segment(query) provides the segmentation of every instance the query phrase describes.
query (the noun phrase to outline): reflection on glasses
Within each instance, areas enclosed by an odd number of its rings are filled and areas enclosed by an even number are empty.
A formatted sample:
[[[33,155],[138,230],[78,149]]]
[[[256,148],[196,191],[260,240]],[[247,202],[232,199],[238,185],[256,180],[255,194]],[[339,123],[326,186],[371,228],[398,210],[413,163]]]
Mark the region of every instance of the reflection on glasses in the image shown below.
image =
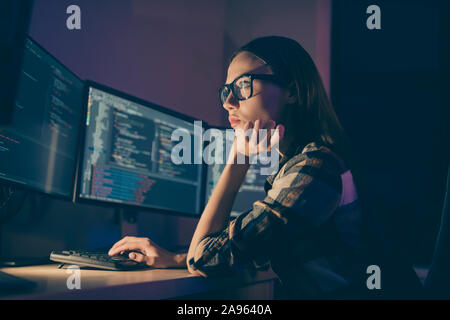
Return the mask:
[[[245,100],[250,98],[253,94],[253,80],[256,79],[273,82],[278,84],[282,86],[285,85],[285,81],[279,77],[273,74],[243,74],[235,79],[232,83],[223,85],[219,89],[219,97],[221,105],[223,106],[231,92],[237,100]]]

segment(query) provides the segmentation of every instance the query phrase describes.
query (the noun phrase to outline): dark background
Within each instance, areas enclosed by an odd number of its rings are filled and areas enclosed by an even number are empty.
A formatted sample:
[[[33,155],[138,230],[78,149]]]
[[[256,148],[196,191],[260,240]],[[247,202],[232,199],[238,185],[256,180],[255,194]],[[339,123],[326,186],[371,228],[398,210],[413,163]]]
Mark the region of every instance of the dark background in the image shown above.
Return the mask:
[[[448,63],[448,44],[449,34],[444,25],[444,15],[449,15],[441,1],[405,1],[401,0],[377,1],[356,1],[340,0],[333,2],[331,96],[338,114],[360,158],[366,173],[366,177],[381,220],[390,234],[399,244],[404,254],[417,263],[426,263],[430,260],[441,215],[450,146],[448,135],[449,114],[448,105],[444,100],[445,80],[444,65]],[[360,14],[371,4],[377,4],[381,10],[381,30],[370,30],[365,27],[366,21]]]

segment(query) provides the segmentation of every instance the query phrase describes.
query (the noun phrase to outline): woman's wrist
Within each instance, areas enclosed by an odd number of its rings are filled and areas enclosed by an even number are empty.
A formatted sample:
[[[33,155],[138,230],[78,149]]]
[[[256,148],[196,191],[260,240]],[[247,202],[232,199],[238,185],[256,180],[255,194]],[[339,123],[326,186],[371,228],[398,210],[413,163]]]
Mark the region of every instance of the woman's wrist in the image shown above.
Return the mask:
[[[225,167],[222,173],[227,179],[227,188],[228,193],[237,193],[239,190],[244,180],[248,170],[251,165],[247,163],[243,164],[233,163],[228,163]]]
[[[174,254],[173,259],[174,267],[184,267],[184,269],[187,265],[187,261],[186,263],[187,257],[187,253],[177,253],[179,254]]]

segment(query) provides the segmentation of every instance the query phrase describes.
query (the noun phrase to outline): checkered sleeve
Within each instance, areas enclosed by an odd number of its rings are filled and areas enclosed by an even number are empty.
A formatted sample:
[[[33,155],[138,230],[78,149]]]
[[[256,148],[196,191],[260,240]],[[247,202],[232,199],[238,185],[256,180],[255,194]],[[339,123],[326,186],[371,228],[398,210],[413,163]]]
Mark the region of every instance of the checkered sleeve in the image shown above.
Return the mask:
[[[226,228],[219,233],[206,236],[198,244],[194,256],[189,262],[194,269],[198,269],[208,275],[232,270],[250,261],[257,266],[267,265],[273,255],[295,250],[297,257],[303,253],[306,259],[309,252],[314,251],[314,238],[319,228],[328,220],[339,204],[342,187],[340,176],[340,159],[326,147],[319,148],[305,148],[302,153],[296,155],[286,162],[276,176],[264,199],[254,203],[252,209],[246,211],[230,222]]]

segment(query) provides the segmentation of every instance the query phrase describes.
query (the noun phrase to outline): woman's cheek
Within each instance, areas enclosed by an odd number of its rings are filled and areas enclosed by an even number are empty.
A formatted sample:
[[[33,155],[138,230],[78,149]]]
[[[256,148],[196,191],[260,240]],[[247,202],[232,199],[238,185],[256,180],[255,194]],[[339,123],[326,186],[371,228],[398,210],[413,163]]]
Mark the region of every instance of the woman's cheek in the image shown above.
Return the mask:
[[[247,105],[247,107],[244,112],[241,113],[243,121],[249,121],[253,122],[262,117],[267,113],[267,111],[263,106],[261,99],[255,99],[252,103]],[[256,98],[258,97],[253,97]]]

